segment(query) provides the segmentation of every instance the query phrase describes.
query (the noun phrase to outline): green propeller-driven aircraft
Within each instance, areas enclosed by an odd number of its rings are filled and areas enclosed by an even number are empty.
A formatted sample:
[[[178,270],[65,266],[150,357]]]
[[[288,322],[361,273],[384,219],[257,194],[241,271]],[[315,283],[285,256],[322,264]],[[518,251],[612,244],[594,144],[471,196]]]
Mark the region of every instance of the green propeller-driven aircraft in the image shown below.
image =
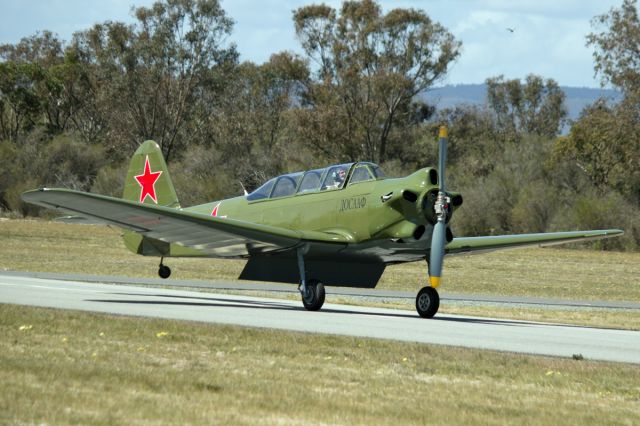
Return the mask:
[[[612,237],[623,233],[618,229],[476,237],[454,237],[448,225],[454,211],[462,205],[462,195],[447,191],[445,184],[446,128],[441,127],[439,144],[439,174],[434,168],[424,168],[404,178],[386,178],[378,166],[368,162],[349,163],[279,176],[269,180],[250,194],[186,208],[180,206],[161,151],[155,141],[145,141],[134,154],[127,175],[122,199],[72,190],[43,188],[26,192],[22,195],[24,201],[125,229],[123,238],[127,248],[137,254],[161,257],[158,274],[165,279],[172,273],[162,260],[169,257],[203,257],[248,259],[239,279],[298,283],[304,307],[309,310],[320,310],[325,300],[324,285],[374,288],[387,265],[424,260],[428,262],[428,285],[420,290],[416,298],[416,309],[421,317],[432,318],[440,307],[437,289],[440,283],[444,256],[526,246],[540,246]]]

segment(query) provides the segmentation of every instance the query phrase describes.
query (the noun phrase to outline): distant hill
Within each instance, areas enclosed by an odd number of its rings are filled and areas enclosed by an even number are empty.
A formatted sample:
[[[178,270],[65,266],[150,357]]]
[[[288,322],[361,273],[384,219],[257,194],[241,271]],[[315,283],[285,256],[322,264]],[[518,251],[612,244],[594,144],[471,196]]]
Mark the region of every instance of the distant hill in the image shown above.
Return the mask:
[[[439,109],[447,108],[466,103],[466,104],[483,105],[486,101],[486,84],[465,84],[461,85],[449,85],[431,89],[421,94],[421,99],[429,104],[434,105]],[[603,89],[579,87],[572,87],[560,86],[566,95],[565,104],[568,110],[568,117],[571,121],[577,119],[585,106],[591,104],[599,98],[603,97],[613,102],[618,102],[621,98],[621,94],[617,91],[609,89]]]

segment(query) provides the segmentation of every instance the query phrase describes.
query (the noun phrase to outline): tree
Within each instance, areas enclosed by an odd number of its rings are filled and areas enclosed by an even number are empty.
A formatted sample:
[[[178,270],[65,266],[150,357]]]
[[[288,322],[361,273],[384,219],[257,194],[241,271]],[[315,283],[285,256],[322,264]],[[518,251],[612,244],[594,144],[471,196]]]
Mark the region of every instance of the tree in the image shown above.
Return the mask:
[[[620,8],[612,8],[608,13],[594,17],[592,21],[592,27],[605,27],[600,31],[592,32],[587,37],[587,45],[594,48],[595,73],[600,75],[603,86],[609,83],[620,88],[626,93],[640,91],[640,23],[636,0],[624,0]]]
[[[23,38],[15,45],[8,44],[0,45],[0,58],[7,62],[26,63],[36,63],[45,68],[61,63],[63,52],[63,42],[55,35],[49,31],[37,32],[32,36]]]
[[[44,79],[44,71],[39,65],[30,63],[0,62],[0,138],[16,142],[20,136],[34,128],[38,122],[43,107],[35,86],[39,82]]]
[[[308,70],[303,61],[288,52],[272,55],[269,61],[259,66],[251,62],[241,63],[226,82],[224,89],[218,94],[215,107],[206,115],[208,121],[202,125],[211,129],[212,139],[208,144],[193,144],[187,147],[181,159],[174,164],[181,172],[174,175],[174,183],[178,192],[184,194],[180,201],[188,205],[242,194],[243,187],[250,191],[266,181],[270,177],[292,169],[288,167],[300,167],[297,159],[304,153],[290,136],[291,128],[289,116],[290,109],[299,97],[299,80],[304,79]],[[211,104],[205,97],[203,106]]]
[[[415,110],[411,106],[415,95],[429,87],[444,75],[452,61],[458,57],[461,44],[441,25],[433,22],[423,11],[411,9],[394,9],[384,14],[374,0],[344,1],[339,14],[332,8],[325,5],[305,6],[294,11],[295,30],[307,57],[315,63],[317,68],[311,79],[305,83],[304,108],[300,110],[300,121],[304,139],[319,151],[350,160],[365,158],[380,162],[386,160],[390,145],[403,143],[402,139],[393,137],[393,128],[408,125]]]
[[[56,114],[52,112],[59,106],[59,87],[49,70],[62,62],[62,54],[63,46],[61,41],[48,30],[29,37],[22,38],[16,45],[6,44],[0,46],[0,106],[0,136],[15,142],[24,131],[28,131],[40,124],[48,125]]]
[[[479,177],[488,175],[493,169],[504,147],[497,141],[498,137],[493,117],[488,108],[479,106],[462,104],[457,106],[439,111],[438,118],[434,123],[435,128],[442,123],[446,123],[448,127],[449,144],[447,150],[447,162],[453,181],[462,184],[469,184]],[[434,159],[432,164],[436,164],[437,158],[437,147],[433,148]],[[434,135],[438,132],[436,128],[429,134]],[[436,138],[431,136],[432,141]]]
[[[619,105],[609,106],[603,99],[584,109],[578,121],[573,125],[569,135],[556,141],[556,155],[560,158],[568,158],[575,162],[602,194],[613,188],[629,198],[634,202],[640,203],[640,99],[628,96]]]
[[[578,120],[573,125],[568,137],[559,139],[556,148],[556,157],[575,162],[602,194],[614,188],[636,204],[640,203],[640,59],[638,53],[640,46],[640,24],[635,0],[625,0],[620,8],[613,8],[606,14],[595,17],[591,22],[594,27],[606,27],[599,32],[590,33],[587,37],[587,45],[594,46],[595,72],[601,76],[602,85],[610,83],[620,88],[624,94],[623,100],[615,105],[611,105],[605,100],[600,100],[585,109]]]
[[[99,88],[100,108],[110,128],[111,150],[126,151],[146,139],[155,139],[161,146],[165,157],[169,162],[188,141],[208,138],[207,129],[200,125],[204,119],[196,114],[203,111],[198,101],[204,92],[218,90],[223,84],[225,72],[236,65],[237,55],[234,45],[225,46],[225,37],[231,33],[233,21],[225,15],[217,0],[162,0],[154,3],[150,8],[142,7],[135,10],[137,22],[131,26],[116,22],[99,23],[89,30],[75,35],[72,48],[76,56],[92,67],[95,86]]]
[[[77,55],[65,48],[65,44],[48,30],[23,39],[15,45],[0,45],[0,57],[4,60],[2,74],[2,92],[5,96],[5,100],[18,96],[24,100],[28,91],[37,101],[37,106],[32,102],[31,110],[38,114],[30,119],[32,126],[43,125],[52,136],[68,130],[77,130],[81,135],[86,136],[86,126],[81,121],[81,117],[87,114],[88,107],[95,98],[95,89],[88,84],[87,73],[89,66],[78,61]],[[19,114],[14,101],[12,102],[13,114],[8,116],[4,113],[0,127],[2,134],[7,135],[5,122],[15,122]],[[84,137],[86,141],[95,142],[95,137]]]
[[[237,67],[233,77],[228,80],[226,88],[220,95],[219,100],[220,108],[212,118],[211,126],[214,131],[215,148],[223,158],[224,167],[230,170],[248,187],[253,188],[262,183],[268,177],[283,172],[288,159],[295,156],[297,150],[292,147],[292,141],[288,138],[289,112],[300,96],[300,82],[308,77],[308,69],[304,61],[298,57],[289,53],[273,54],[269,61],[261,65],[246,62]]]
[[[502,76],[486,79],[488,104],[494,114],[497,130],[502,135],[504,140],[516,141],[524,134],[529,134],[552,138],[558,134],[567,117],[567,111],[564,105],[565,94],[553,79],[544,80],[541,76],[528,75],[523,85],[519,79],[505,80]]]

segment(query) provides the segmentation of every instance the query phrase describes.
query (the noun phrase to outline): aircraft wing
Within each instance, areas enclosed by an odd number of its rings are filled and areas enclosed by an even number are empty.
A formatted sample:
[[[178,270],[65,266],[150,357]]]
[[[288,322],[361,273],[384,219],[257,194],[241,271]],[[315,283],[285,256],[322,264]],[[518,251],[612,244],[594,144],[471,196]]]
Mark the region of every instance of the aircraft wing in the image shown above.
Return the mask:
[[[579,242],[612,237],[623,234],[623,231],[618,229],[579,231],[523,234],[495,236],[465,237],[454,238],[446,247],[446,254],[457,254],[493,251],[495,250],[531,246],[539,246],[541,247],[572,242]]]
[[[297,231],[266,225],[225,218],[218,218],[173,208],[135,202],[101,195],[65,189],[51,189],[43,188],[23,193],[22,197],[26,202],[88,218],[92,223],[99,222],[120,227],[154,239],[196,249],[213,256],[232,257],[290,249],[305,241],[313,241],[325,243],[346,243],[344,236],[312,231]]]

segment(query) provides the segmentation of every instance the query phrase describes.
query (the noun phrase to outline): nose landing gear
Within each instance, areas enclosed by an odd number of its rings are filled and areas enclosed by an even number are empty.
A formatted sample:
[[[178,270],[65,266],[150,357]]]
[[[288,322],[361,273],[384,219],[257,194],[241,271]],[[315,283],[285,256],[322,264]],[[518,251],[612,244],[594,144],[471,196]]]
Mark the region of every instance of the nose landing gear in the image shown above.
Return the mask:
[[[440,298],[438,293],[435,288],[428,286],[422,288],[419,292],[416,298],[416,309],[419,315],[423,318],[431,318],[437,313],[439,306]]]

